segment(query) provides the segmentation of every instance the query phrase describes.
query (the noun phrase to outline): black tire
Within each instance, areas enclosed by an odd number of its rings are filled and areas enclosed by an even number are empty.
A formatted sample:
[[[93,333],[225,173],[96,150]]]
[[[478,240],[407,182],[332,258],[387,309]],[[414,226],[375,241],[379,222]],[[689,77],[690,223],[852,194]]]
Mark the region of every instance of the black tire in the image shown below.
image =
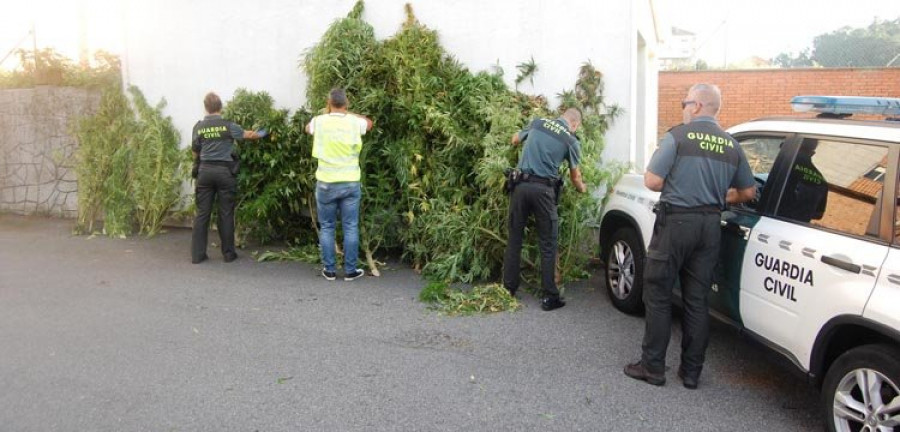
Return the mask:
[[[865,345],[848,351],[837,358],[827,371],[822,390],[822,398],[827,430],[834,432],[847,430],[851,431],[866,430],[883,430],[876,427],[887,418],[877,412],[879,407],[900,399],[900,349],[887,345]],[[859,385],[860,372],[869,381],[869,385],[863,385],[874,389],[868,393],[873,404],[868,407],[865,406],[862,390]],[[863,413],[858,408],[850,408],[846,402],[849,398],[863,407]],[[895,412],[891,414],[894,421],[900,419],[900,413]],[[845,413],[854,414],[858,421],[850,420]],[[873,422],[868,424],[868,428],[864,428],[867,419]],[[896,426],[892,429],[900,432],[900,427]],[[877,394],[876,398],[870,397]]]
[[[645,254],[644,246],[637,232],[632,227],[624,227],[616,230],[603,247],[604,255],[604,279],[608,296],[615,307],[626,314],[637,315],[643,314],[644,308],[642,297],[642,289]]]

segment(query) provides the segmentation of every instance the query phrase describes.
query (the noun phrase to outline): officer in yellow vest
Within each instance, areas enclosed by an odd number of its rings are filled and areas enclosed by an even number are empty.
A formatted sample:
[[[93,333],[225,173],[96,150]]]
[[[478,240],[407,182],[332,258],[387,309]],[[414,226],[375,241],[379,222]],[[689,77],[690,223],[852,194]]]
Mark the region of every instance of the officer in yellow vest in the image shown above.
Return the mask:
[[[316,196],[319,225],[319,239],[324,267],[321,275],[327,280],[336,280],[335,237],[337,214],[340,213],[343,232],[344,258],[344,281],[352,281],[363,276],[364,272],[357,268],[359,243],[359,234],[358,223],[361,194],[359,158],[362,145],[362,136],[372,128],[373,122],[364,116],[348,112],[348,101],[345,91],[339,87],[330,91],[327,103],[327,113],[314,117],[306,127],[306,131],[314,137],[312,156],[318,160],[316,192]]]

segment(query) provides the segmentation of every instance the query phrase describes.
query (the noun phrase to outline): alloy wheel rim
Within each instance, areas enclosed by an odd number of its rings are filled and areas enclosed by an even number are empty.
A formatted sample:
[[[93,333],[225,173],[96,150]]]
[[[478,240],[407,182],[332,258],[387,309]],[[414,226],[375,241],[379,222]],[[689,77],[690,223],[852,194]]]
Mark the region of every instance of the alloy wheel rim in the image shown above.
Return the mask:
[[[615,297],[621,300],[625,299],[630,295],[634,282],[634,277],[635,269],[633,252],[626,242],[620,240],[614,243],[609,254],[607,265],[607,281],[609,288]]]
[[[854,431],[877,432],[900,431],[900,391],[897,384],[876,370],[861,368],[848,372],[841,380],[836,389],[833,400],[833,422],[837,431],[846,432]]]

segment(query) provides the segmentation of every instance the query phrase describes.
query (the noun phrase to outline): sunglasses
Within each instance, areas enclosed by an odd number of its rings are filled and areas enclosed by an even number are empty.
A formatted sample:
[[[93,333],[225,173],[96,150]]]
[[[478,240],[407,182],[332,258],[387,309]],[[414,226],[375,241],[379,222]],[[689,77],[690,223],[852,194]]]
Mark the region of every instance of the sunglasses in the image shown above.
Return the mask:
[[[683,109],[688,105],[695,104],[698,102],[691,100],[684,100],[686,101],[682,101],[681,104],[682,109]]]

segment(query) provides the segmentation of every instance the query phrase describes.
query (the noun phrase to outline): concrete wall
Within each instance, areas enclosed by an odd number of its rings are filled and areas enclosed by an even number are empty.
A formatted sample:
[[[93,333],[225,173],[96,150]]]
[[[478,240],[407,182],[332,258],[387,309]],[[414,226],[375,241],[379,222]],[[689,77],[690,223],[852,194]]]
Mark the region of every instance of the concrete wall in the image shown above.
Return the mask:
[[[74,156],[78,143],[70,133],[70,123],[80,116],[92,114],[98,105],[100,97],[98,92],[74,88],[39,87],[31,89],[0,90],[0,211],[7,211],[19,214],[47,214],[61,217],[74,218],[77,214],[77,188]]]
[[[516,65],[533,57],[539,68],[533,83],[520,85],[522,91],[544,95],[555,101],[558,92],[573,88],[579,66],[589,60],[605,75],[607,102],[620,105],[625,111],[607,135],[606,157],[642,166],[648,143],[655,142],[656,80],[656,33],[651,0],[616,0],[612,1],[574,0],[562,3],[540,1],[418,0],[367,0],[363,18],[373,26],[379,40],[395,35],[405,18],[403,5],[410,2],[419,21],[438,32],[444,48],[475,72],[501,66],[511,87],[517,73]],[[125,81],[139,86],[150,100],[168,99],[168,110],[187,145],[192,125],[203,115],[202,97],[212,89],[228,100],[239,87],[270,92],[279,107],[294,109],[305,104],[306,79],[297,66],[304,51],[316,44],[330,24],[350,12],[356,0],[271,0],[255,6],[232,0],[200,0],[194,1],[163,0],[152,2],[132,2],[123,12],[126,31],[126,46],[123,58]],[[376,117],[379,113],[364,113]]]
[[[853,68],[831,69],[816,68],[812,69],[782,69],[682,72],[663,72],[659,74],[659,109],[658,132],[660,136],[671,127],[682,122],[680,101],[684,99],[691,85],[701,82],[716,84],[720,87],[723,97],[723,104],[719,117],[720,122],[726,128],[758,117],[793,114],[790,104],[791,97],[802,95],[830,95],[900,97],[900,68]]]

